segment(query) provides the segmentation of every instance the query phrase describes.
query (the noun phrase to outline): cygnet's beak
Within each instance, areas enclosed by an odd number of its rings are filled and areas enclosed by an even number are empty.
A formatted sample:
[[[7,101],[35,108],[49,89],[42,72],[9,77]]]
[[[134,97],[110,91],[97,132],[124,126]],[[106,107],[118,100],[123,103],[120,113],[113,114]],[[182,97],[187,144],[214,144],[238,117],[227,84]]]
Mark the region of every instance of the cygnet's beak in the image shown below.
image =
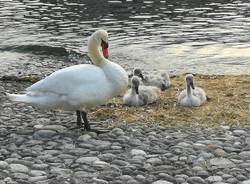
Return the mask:
[[[168,88],[167,87],[166,84],[162,84],[161,86],[161,90],[164,91]]]
[[[101,44],[103,55],[106,59],[109,57],[109,52],[108,47],[109,47],[108,43],[102,40]]]
[[[144,77],[142,73],[140,73],[139,76],[143,81],[144,79]]]
[[[191,88],[194,89],[195,89],[193,81],[191,81],[190,84]]]
[[[137,95],[139,95],[139,86],[135,86],[135,90]]]

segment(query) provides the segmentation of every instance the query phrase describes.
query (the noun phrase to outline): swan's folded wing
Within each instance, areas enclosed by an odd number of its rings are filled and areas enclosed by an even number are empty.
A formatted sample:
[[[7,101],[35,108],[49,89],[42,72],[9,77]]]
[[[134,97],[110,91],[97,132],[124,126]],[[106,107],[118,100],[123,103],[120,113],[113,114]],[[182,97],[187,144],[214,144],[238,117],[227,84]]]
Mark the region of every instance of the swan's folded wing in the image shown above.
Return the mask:
[[[182,93],[179,94],[177,103],[179,104],[187,95],[187,90],[186,89],[180,92]]]
[[[205,91],[201,88],[197,87],[196,86],[194,91],[193,89],[193,95],[196,96],[200,99],[200,100],[202,104],[205,100],[206,102],[206,95]]]
[[[71,91],[77,90],[75,89],[83,85],[87,85],[96,82],[104,77],[105,77],[103,72],[100,68],[93,65],[85,64],[81,64],[83,65],[77,65],[65,68],[57,71],[53,73],[44,79],[39,81],[26,89],[29,92],[49,92],[61,94],[67,94]]]

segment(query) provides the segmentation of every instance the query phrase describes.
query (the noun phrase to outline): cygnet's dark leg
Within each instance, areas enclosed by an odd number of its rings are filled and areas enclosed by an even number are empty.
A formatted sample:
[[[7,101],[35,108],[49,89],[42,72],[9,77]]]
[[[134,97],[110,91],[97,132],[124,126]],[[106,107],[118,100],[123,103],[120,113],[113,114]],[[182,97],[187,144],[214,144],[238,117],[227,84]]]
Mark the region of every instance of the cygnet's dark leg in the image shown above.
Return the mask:
[[[84,129],[88,131],[92,130],[90,128],[89,122],[87,118],[87,113],[85,111],[81,111],[81,113],[84,123]]]

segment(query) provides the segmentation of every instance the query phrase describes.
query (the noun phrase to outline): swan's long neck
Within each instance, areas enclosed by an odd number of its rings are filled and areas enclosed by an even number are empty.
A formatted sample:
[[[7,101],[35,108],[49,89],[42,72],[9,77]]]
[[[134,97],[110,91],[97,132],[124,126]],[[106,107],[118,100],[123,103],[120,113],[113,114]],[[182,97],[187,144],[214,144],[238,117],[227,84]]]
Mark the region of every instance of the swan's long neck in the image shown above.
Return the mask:
[[[189,84],[187,84],[187,96],[190,97],[191,97],[191,92],[192,88],[191,90],[191,85]]]
[[[92,60],[93,64],[98,65],[102,64],[105,59],[99,48],[100,48],[100,44],[98,40],[97,42],[97,38],[96,40],[94,35],[92,36],[91,36],[88,42],[88,54],[91,59],[91,62]]]

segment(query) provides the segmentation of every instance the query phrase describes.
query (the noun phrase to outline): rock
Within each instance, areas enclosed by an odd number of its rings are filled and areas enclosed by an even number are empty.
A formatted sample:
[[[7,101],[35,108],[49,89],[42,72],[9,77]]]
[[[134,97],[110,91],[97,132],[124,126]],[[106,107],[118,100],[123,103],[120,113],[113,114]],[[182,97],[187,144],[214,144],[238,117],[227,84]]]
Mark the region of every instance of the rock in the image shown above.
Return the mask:
[[[237,174],[237,179],[241,181],[244,181],[248,179],[247,177],[241,174],[239,174],[238,176]]]
[[[216,144],[208,144],[207,147],[210,151],[211,150],[222,149],[222,147],[220,145]]]
[[[224,179],[220,176],[209,176],[206,180],[210,183],[220,182]]]
[[[99,169],[103,169],[109,166],[110,164],[106,162],[98,160],[95,160],[93,163],[93,165],[94,167]]]
[[[246,133],[246,131],[242,130],[235,130],[232,132],[236,135],[240,136],[241,135],[245,135]]]
[[[50,130],[55,131],[59,133],[63,133],[67,131],[67,128],[61,125],[46,125],[41,128],[44,130]]]
[[[206,145],[199,143],[195,143],[194,145],[193,143],[193,148],[196,150],[204,150],[208,147]]]
[[[245,159],[249,160],[250,158],[250,151],[241,151],[243,152],[239,153],[239,157],[240,156],[244,159]]]
[[[225,181],[231,184],[238,184],[239,183],[238,179],[234,178],[229,178]],[[249,184],[250,184],[250,183],[249,182]]]
[[[112,133],[118,136],[124,135],[125,134],[123,130],[119,128],[114,128],[112,131]]]
[[[47,180],[47,176],[33,176],[35,177],[30,177],[29,180],[29,182],[33,183],[37,183],[41,181]]]
[[[205,178],[209,176],[210,175],[208,171],[204,170],[200,170],[202,171],[198,171],[196,175],[200,177]]]
[[[249,147],[250,145],[250,138],[248,138],[250,137],[246,138],[245,142]]]
[[[250,184],[250,179],[243,181],[242,184]]]
[[[123,181],[127,181],[133,179],[131,176],[127,175],[123,175],[118,178],[121,179]]]
[[[181,142],[176,145],[176,146],[181,147],[185,147],[183,148],[188,147],[193,147],[191,145],[185,142]]]
[[[196,166],[191,169],[195,172],[195,173],[201,171],[205,170],[203,168],[199,166]]]
[[[45,140],[50,139],[56,135],[57,135],[57,132],[52,130],[39,130],[37,131],[33,134],[33,138],[37,140]]]
[[[86,141],[90,139],[91,137],[91,136],[87,134],[83,134],[85,135],[82,135],[78,137],[78,141]]]
[[[188,178],[188,180],[186,180],[190,183],[195,184],[206,184],[205,179],[204,181],[201,177],[197,177],[196,176]]]
[[[32,168],[38,170],[42,170],[47,168],[50,166],[47,164],[34,164],[33,163]]]
[[[11,172],[16,173],[28,173],[29,171],[28,167],[24,166],[26,165],[18,164],[11,164],[9,165]]]
[[[98,158],[104,161],[106,161],[110,162],[114,160],[117,156],[111,153],[104,153],[106,154],[102,154],[98,155]]]
[[[123,160],[116,159],[112,161],[112,164],[120,166],[125,166],[129,165],[129,163]]]
[[[30,177],[26,174],[17,172],[15,173],[13,173],[13,178],[19,179],[22,180],[26,180]]]
[[[35,177],[38,176],[46,175],[47,173],[45,171],[37,170],[31,170],[30,173],[30,175]]]
[[[96,178],[93,179],[94,183],[99,184],[108,184],[109,182],[108,181]]]
[[[74,172],[70,169],[66,169],[57,167],[53,167],[50,169],[50,173],[53,174],[60,175],[61,178],[69,178],[73,173]]]
[[[174,183],[163,180],[158,180],[152,183],[153,184],[172,184]]]
[[[0,161],[0,168],[1,170],[6,168],[9,164],[8,163],[4,161]]]
[[[111,146],[110,149],[117,150],[121,150],[123,148],[120,146]]]
[[[95,161],[99,161],[99,158],[97,157],[80,157],[82,158],[78,158],[76,161],[76,163],[85,164],[90,165],[94,163]]]
[[[158,158],[150,158],[145,161],[153,165],[158,165],[162,163],[162,160]]]
[[[175,178],[170,175],[166,173],[159,173],[159,178],[163,180],[169,181],[170,182],[174,182],[175,180]]]
[[[219,158],[215,157],[217,158],[213,158],[209,160],[209,162],[211,165],[216,167],[217,168],[228,168],[235,167],[235,164],[233,162],[226,158]]]
[[[130,152],[132,156],[138,156],[136,155],[146,156],[147,155],[145,151],[137,149],[132,149],[131,152]]]
[[[144,183],[146,181],[146,177],[142,175],[138,174],[140,175],[138,175],[135,177],[140,183]]]
[[[222,157],[226,156],[226,152],[222,149],[218,148],[215,150],[214,151],[215,156]]]

